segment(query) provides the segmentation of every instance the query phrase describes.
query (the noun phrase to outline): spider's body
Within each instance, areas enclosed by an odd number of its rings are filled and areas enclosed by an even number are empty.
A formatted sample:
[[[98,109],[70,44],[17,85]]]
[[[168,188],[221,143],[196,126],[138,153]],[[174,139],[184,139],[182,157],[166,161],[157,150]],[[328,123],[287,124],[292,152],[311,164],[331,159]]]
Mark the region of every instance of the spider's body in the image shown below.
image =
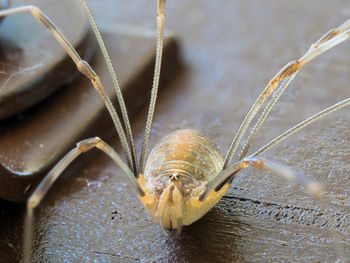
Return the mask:
[[[199,197],[206,187],[209,182],[222,171],[224,161],[217,146],[211,140],[195,130],[186,129],[184,130],[177,130],[163,138],[152,150],[146,163],[144,175],[140,175],[139,180],[141,186],[145,193],[145,196],[140,198],[148,212],[154,221],[160,223],[162,227],[169,229],[181,229],[181,225],[188,225],[197,220],[213,207],[227,191],[228,187],[223,187],[219,192],[214,192],[203,202],[199,201]]]

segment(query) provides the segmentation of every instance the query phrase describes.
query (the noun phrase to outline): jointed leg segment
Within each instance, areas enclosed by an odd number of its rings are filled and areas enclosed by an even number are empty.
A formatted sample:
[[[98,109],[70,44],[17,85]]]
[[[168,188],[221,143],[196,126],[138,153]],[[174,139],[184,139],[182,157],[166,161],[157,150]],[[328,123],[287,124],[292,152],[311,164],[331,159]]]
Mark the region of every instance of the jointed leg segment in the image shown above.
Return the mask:
[[[268,102],[262,113],[259,117],[248,137],[245,142],[239,155],[238,160],[239,160],[243,159],[246,155],[252,142],[260,129],[262,125],[271,111],[273,107],[276,103],[285,90],[286,90],[291,82],[295,77],[297,73],[298,72],[296,72],[284,80],[282,84],[276,90],[272,97]]]
[[[112,80],[116,93],[124,123],[127,139],[131,149],[131,153],[133,168],[134,175],[138,175],[137,162],[137,156],[129,119],[126,108],[124,100],[115,72],[114,68],[103,40],[94,18],[86,0],[82,0],[82,2],[91,26],[95,34],[96,38],[101,50],[107,65],[107,67],[111,76]]]
[[[250,157],[254,157],[260,155],[270,149],[275,145],[286,139],[286,138],[307,126],[329,114],[347,106],[350,106],[350,98],[348,98],[331,106],[321,111],[305,120],[294,126],[275,138],[268,143],[257,150],[257,151],[250,155]]]
[[[72,59],[80,72],[90,79],[94,87],[100,95],[104,102],[112,118],[118,134],[120,138],[123,149],[127,157],[128,162],[130,167],[134,170],[130,147],[127,140],[125,133],[119,118],[116,111],[103,86],[99,78],[86,61],[82,60],[79,55],[71,44],[54,24],[38,7],[34,6],[22,6],[24,7],[13,8],[0,11],[0,17],[18,13],[29,12],[32,14],[35,19],[48,29],[58,42],[64,49]]]
[[[224,170],[211,181],[207,186],[205,190],[201,195],[199,199],[201,201],[205,200],[212,191],[219,191],[224,183],[229,183],[236,173],[240,171],[249,167],[254,167],[260,170],[266,170],[271,171],[277,175],[287,180],[296,182],[302,186],[312,195],[319,201],[322,197],[323,188],[316,182],[311,180],[304,176],[296,173],[291,169],[285,166],[272,162],[260,157],[256,157],[254,158],[246,158],[232,165]]]
[[[277,73],[270,81],[267,86],[258,98],[247,114],[234,138],[227,154],[225,160],[224,168],[228,167],[236,151],[238,146],[242,139],[244,134],[254,117],[258,112],[261,107],[264,103],[278,87],[279,83],[283,80],[296,73],[304,66],[313,59],[328,50],[346,40],[350,37],[350,20],[346,21],[346,22],[336,29],[332,30],[321,38],[311,46],[309,50],[298,60],[290,62]]]
[[[299,174],[295,172],[291,169],[287,167],[270,161],[259,157],[250,157],[242,160],[232,165],[224,170],[211,181],[207,186],[204,192],[200,195],[199,200],[204,201],[209,195],[212,191],[216,192],[220,190],[222,186],[231,182],[237,172],[249,167],[254,167],[260,170],[265,170],[270,171],[282,178],[286,180],[296,182],[301,186],[318,201],[321,205],[324,210],[330,207],[329,202],[325,199],[324,195],[324,191],[322,187],[318,182],[311,180],[307,177],[303,175]],[[340,244],[338,235],[332,227],[329,231],[334,240],[339,241],[335,243],[335,248],[340,259],[344,259],[344,247]]]
[[[295,77],[298,71],[293,74],[285,79],[283,83],[279,86],[273,96],[269,101],[264,110],[257,121],[245,142],[241,152],[238,158],[239,160],[245,157],[252,142],[271,110],[285,90],[287,89],[290,83]],[[305,57],[312,52],[321,45],[333,38],[350,29],[350,19],[337,28],[330,31],[323,36],[316,42],[312,45],[303,57]],[[297,126],[299,131],[301,126],[304,127],[321,118],[332,112],[337,110],[348,105],[347,100],[338,103],[313,116],[312,122],[310,119],[306,120],[299,124],[289,130],[288,136],[295,132]],[[269,143],[270,147],[271,147],[276,143],[277,139],[281,140],[283,136],[281,135]],[[255,154],[251,156],[257,156]],[[289,132],[292,130],[294,132]]]
[[[27,211],[25,223],[24,246],[24,257],[27,263],[30,261],[31,249],[31,240],[33,224],[33,216],[34,210],[40,203],[46,194],[53,184],[71,162],[75,160],[79,155],[88,151],[96,147],[97,148],[105,153],[115,161],[118,166],[122,169],[137,192],[141,196],[145,195],[141,187],[134,176],[133,173],[125,163],[120,157],[118,153],[115,152],[113,148],[99,138],[95,137],[81,141],[77,143],[76,147],[66,154],[51,170],[45,177],[30,196],[27,202]]]
[[[156,101],[157,97],[158,90],[161,65],[163,48],[164,36],[165,12],[165,4],[166,0],[158,0],[158,4],[157,27],[157,41],[156,60],[154,73],[153,84],[151,94],[151,98],[148,112],[147,117],[143,143],[141,151],[139,170],[142,174],[144,169],[145,163],[147,150],[147,146],[151,129]]]
[[[137,191],[139,195],[143,196],[144,192],[137,181],[132,172],[129,168],[120,157],[118,153],[114,151],[114,149],[98,137],[95,137],[78,142],[76,147],[66,154],[52,169],[45,177],[37,187],[28,200],[28,209],[32,210],[41,202],[44,196],[59,176],[67,167],[70,163],[76,159],[79,155],[88,151],[96,147],[97,148],[105,153],[114,160],[119,167],[121,167],[124,172],[134,187]]]

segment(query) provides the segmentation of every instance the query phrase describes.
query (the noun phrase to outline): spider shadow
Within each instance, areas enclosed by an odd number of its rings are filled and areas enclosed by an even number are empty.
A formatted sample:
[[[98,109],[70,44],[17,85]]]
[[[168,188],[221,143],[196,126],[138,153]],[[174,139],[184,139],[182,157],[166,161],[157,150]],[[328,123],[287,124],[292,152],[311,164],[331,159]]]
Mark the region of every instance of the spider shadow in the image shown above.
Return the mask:
[[[247,223],[240,221],[237,215],[225,213],[219,206],[216,206],[206,214],[203,218],[189,226],[183,228],[181,235],[174,234],[167,240],[167,244],[170,251],[168,254],[171,258],[167,259],[173,262],[227,262],[229,258],[229,262],[237,262],[241,260],[243,256],[240,253],[239,245],[242,239],[242,232],[249,226]]]

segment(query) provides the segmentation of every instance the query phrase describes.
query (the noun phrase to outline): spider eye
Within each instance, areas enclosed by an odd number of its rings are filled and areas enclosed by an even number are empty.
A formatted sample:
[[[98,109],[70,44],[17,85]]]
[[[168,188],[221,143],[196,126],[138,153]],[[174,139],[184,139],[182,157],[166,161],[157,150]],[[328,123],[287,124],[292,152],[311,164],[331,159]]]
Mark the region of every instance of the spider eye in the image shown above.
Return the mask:
[[[174,173],[170,175],[169,174],[169,178],[173,181],[176,181],[180,179],[180,175],[179,175],[175,173]]]

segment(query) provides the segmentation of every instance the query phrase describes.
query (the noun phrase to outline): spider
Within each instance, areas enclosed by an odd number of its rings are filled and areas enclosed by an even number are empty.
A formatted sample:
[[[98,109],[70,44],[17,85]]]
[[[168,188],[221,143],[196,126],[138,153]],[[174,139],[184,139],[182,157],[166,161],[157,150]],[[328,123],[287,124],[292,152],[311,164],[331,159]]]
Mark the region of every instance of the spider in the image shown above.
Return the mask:
[[[88,78],[105,103],[115,125],[127,162],[125,162],[113,148],[97,137],[81,141],[57,163],[32,193],[27,202],[27,209],[24,239],[24,258],[28,263],[31,259],[31,241],[34,209],[38,206],[51,186],[67,166],[81,154],[95,148],[99,149],[110,157],[121,167],[152,219],[159,224],[162,230],[171,229],[180,233],[182,226],[190,224],[202,217],[206,213],[225,195],[230,185],[238,172],[249,167],[254,167],[260,170],[268,170],[283,178],[296,182],[323,204],[326,202],[322,195],[324,191],[318,182],[313,181],[285,166],[263,159],[260,155],[289,136],[319,119],[350,104],[350,98],[333,105],[307,119],[288,130],[252,154],[247,154],[253,140],[275,104],[299,71],[311,60],[349,38],[350,34],[350,19],[315,42],[305,54],[298,59],[289,63],[284,67],[272,78],[247,114],[240,126],[224,159],[213,141],[197,131],[188,129],[175,131],[162,139],[152,150],[146,162],[147,148],[156,102],[161,65],[164,33],[165,11],[165,0],[158,0],[157,31],[157,47],[154,79],[143,144],[139,160],[137,155],[125,104],[111,63],[106,49],[86,1],[81,0],[85,9],[112,76],[122,114],[122,119],[118,116],[97,75],[86,61],[82,60],[68,41],[50,19],[35,6],[25,6],[1,11],[0,16],[4,16],[28,11],[43,25],[47,28],[66,51],[72,59],[80,72]],[[241,150],[237,151],[247,130],[254,118],[261,111],[260,115],[249,134]],[[237,161],[232,160],[237,154]],[[265,109],[260,110],[265,103]]]

